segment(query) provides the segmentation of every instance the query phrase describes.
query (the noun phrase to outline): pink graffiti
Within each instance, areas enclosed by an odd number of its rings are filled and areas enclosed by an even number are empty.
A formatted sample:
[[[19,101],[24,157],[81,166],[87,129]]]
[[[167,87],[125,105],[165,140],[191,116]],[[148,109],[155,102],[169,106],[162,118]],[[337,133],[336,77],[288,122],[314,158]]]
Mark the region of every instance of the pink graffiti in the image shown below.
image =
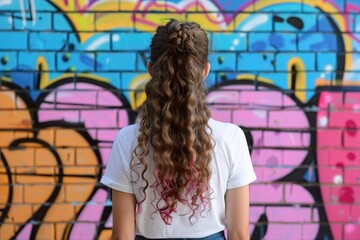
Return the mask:
[[[85,12],[91,8],[95,3],[101,1],[99,0],[89,0],[88,3],[87,3],[83,6],[81,6],[81,4],[79,0],[75,0],[74,3],[75,1],[75,7],[76,11],[77,11],[81,13]],[[69,5],[69,1],[67,0],[63,0],[64,4],[67,6]]]
[[[158,24],[148,20],[146,18],[147,13],[151,13],[150,9],[154,7],[156,10],[160,7],[167,9],[167,11],[175,12],[180,14],[186,12],[190,8],[195,6],[202,10],[202,12],[205,16],[208,22],[215,24],[220,24],[224,23],[228,24],[232,19],[224,17],[220,20],[216,20],[208,14],[208,9],[202,1],[198,0],[189,1],[183,6],[165,1],[160,4],[158,1],[146,1],[148,2],[138,1],[135,6],[132,17],[133,22],[140,22],[149,26],[154,27],[158,26]],[[138,12],[144,12],[140,14]],[[137,16],[143,17],[141,18]]]
[[[33,227],[34,226],[30,223],[28,223],[28,225],[27,223],[19,233],[17,236],[17,239],[31,239],[31,234]]]
[[[359,128],[360,118],[360,93],[354,92],[330,92],[324,91],[320,93],[319,104],[319,110],[317,116],[317,146],[318,148],[317,155],[319,179],[322,196],[327,215],[334,238],[335,239],[356,239],[359,237],[360,225],[345,224],[343,230],[339,223],[344,223],[350,221],[360,221],[360,208],[353,204],[360,201],[360,167],[360,152],[359,148],[360,138],[360,132]]]
[[[346,27],[345,31],[348,32],[349,36],[351,36],[352,39],[359,43],[360,43],[360,39],[357,35],[353,33],[353,29],[350,29],[349,25],[350,20],[348,19],[351,17],[355,17],[348,14],[344,14],[345,23],[345,27]],[[359,13],[360,11],[360,7],[357,6],[353,4],[349,3],[347,3],[345,7],[345,12],[349,13],[351,12],[355,12]]]
[[[239,6],[236,10],[232,10],[232,16],[230,16],[226,14],[224,14],[224,18],[226,23],[228,24],[232,21],[233,21],[235,15],[239,12],[240,12],[245,9],[249,7],[253,4],[255,0],[250,0],[246,2]],[[221,12],[225,12],[225,11],[221,5],[228,4],[226,3],[231,1],[225,1],[213,0],[214,3],[219,7],[219,11]]]
[[[260,86],[255,92],[254,85],[240,83],[220,87],[208,94],[207,99],[213,118],[221,121],[230,122],[250,129],[254,148],[251,155],[258,180],[251,187],[251,194],[250,199],[253,204],[267,204],[271,206],[251,207],[250,216],[251,223],[256,223],[262,214],[266,213],[267,219],[267,232],[264,239],[296,239],[300,236],[304,239],[315,239],[319,227],[316,223],[319,219],[318,211],[310,206],[315,202],[309,192],[300,185],[275,181],[291,173],[297,166],[301,165],[308,153],[305,148],[310,146],[310,134],[303,130],[309,129],[309,123],[307,117],[294,100],[279,91]],[[303,222],[303,225],[298,225],[299,221]],[[281,206],[284,202],[288,206]],[[251,232],[255,227],[251,225]]]
[[[123,109],[124,105],[118,97],[112,92],[100,86],[93,84],[78,82],[80,83],[67,83],[60,86],[58,88],[47,95],[40,107],[38,115],[40,123],[41,122],[60,120],[72,123],[79,123],[84,124],[91,137],[99,142],[100,151],[104,165],[106,164],[109,154],[111,144],[119,128],[120,128],[129,124],[127,109]]]
[[[85,205],[71,231],[70,235],[70,239],[83,239],[85,240],[90,239],[94,239],[97,227],[96,224],[100,220],[104,207],[103,203],[106,201],[107,196],[107,192],[103,189],[99,189],[93,196],[90,202]]]
[[[58,87],[49,93],[44,99],[39,108],[38,117],[40,122],[53,121],[62,121],[83,124],[94,141],[97,141],[97,145],[101,154],[102,164],[106,166],[112,143],[119,129],[129,124],[128,114],[125,106],[117,96],[111,91],[98,85],[82,82],[76,83],[66,83]],[[70,239],[93,239],[97,229],[96,222],[100,222],[102,213],[105,205],[107,192],[102,189],[99,189],[94,192],[92,199],[84,206],[75,222],[70,234]]]

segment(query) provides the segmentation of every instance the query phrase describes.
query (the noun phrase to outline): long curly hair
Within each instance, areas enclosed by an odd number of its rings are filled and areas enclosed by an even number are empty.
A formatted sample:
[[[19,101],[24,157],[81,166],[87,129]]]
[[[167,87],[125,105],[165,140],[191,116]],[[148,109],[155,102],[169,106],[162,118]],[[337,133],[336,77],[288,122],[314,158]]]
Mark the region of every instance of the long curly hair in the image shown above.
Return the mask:
[[[179,203],[184,204],[189,207],[189,222],[193,222],[193,217],[197,218],[196,213],[205,211],[210,199],[211,191],[209,184],[211,173],[210,165],[212,145],[211,130],[208,124],[210,113],[205,103],[205,90],[203,86],[204,69],[208,61],[208,40],[206,32],[196,23],[190,22],[185,23],[175,20],[170,20],[166,25],[158,27],[150,45],[151,50],[149,71],[152,76],[145,88],[147,97],[140,111],[140,133],[138,137],[138,146],[133,150],[132,166],[133,172],[137,169],[136,165],[141,165],[142,169],[140,174],[145,183],[142,189],[144,197],[138,204],[138,208],[145,200],[147,188],[152,189],[156,198],[152,203],[158,213],[166,224],[171,224],[172,215]],[[153,161],[155,165],[154,175],[155,181],[151,183],[145,178],[145,173],[148,169],[148,161]],[[135,158],[139,160],[135,164]]]

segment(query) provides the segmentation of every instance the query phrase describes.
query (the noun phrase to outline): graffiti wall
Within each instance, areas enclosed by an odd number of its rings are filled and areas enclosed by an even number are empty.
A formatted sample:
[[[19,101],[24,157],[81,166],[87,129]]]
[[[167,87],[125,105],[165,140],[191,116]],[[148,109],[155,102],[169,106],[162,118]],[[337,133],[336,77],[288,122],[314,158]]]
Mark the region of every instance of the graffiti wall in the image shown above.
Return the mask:
[[[245,130],[258,180],[251,187],[251,239],[360,239],[360,2],[356,0],[185,0],[122,1],[118,0],[2,0],[0,7],[0,239],[109,239],[112,227],[111,200],[107,190],[99,181],[107,161],[113,138],[120,128],[135,122],[137,111],[144,100],[143,86],[150,77],[145,71],[149,55],[149,44],[155,27],[171,18],[198,22],[207,30],[211,43],[211,72],[206,80],[207,102],[215,119],[235,123]]]

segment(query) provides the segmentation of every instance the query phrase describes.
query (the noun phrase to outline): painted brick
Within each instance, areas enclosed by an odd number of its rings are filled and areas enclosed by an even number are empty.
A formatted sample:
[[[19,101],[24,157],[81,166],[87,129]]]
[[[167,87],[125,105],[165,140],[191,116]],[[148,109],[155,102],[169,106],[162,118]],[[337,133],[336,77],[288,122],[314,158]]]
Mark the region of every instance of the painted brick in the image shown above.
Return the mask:
[[[177,14],[171,13],[163,13],[161,14],[161,18],[158,17],[159,13],[150,12],[142,13],[136,12],[132,15],[133,17],[131,18],[134,18],[135,29],[139,31],[148,32],[154,33],[154,26],[162,25],[166,24],[167,20],[170,19],[176,19],[181,21],[185,21],[187,15],[184,13],[175,13]]]
[[[298,40],[299,47],[299,51],[322,51],[333,52],[338,50],[342,50],[343,49],[338,49],[338,43],[337,36],[336,34],[326,33],[304,33],[299,35]]]
[[[282,12],[290,12],[297,13],[302,11],[302,4],[295,2],[286,2],[282,8],[281,7]],[[269,7],[266,2],[267,1],[255,1],[254,4],[254,11],[257,12],[271,12],[276,11],[276,6],[274,7]]]
[[[24,191],[25,187],[23,185],[19,184],[12,184],[12,188],[13,192],[12,197],[13,200],[11,201],[15,204],[21,204],[25,203],[24,198]]]
[[[68,184],[64,185],[66,199],[64,200],[69,203],[75,203],[73,202],[81,203],[87,200],[88,199],[84,199],[84,196],[88,196],[91,192],[93,187],[93,184],[79,183],[75,184]]]
[[[13,31],[13,32],[4,31],[0,31],[0,50],[26,50],[28,46],[28,33],[26,32],[17,32]]]
[[[19,52],[18,58],[19,60],[18,64],[21,65],[26,65],[30,62],[35,59],[37,60],[42,59],[46,59],[46,64],[48,69],[44,69],[45,66],[43,64],[42,69],[44,71],[52,71],[56,70],[55,59],[55,53],[53,52],[32,52],[28,51],[26,52]],[[31,68],[36,69],[37,69],[37,66],[30,66]]]
[[[104,230],[100,233],[99,238],[99,240],[102,240],[111,239],[112,235],[112,230]]]
[[[338,147],[342,146],[342,131],[337,129],[320,129],[318,130],[317,139],[317,146],[318,148],[327,147]]]
[[[279,13],[274,13],[273,17],[274,29],[277,32],[315,32],[317,29],[317,23],[316,19],[318,15],[317,14],[313,14],[307,13],[309,14]]]
[[[51,208],[49,208],[47,216],[45,220],[47,220],[45,222],[53,223],[58,222],[67,222],[73,219],[73,216],[75,216],[75,207],[69,204],[62,204],[54,203]]]
[[[358,223],[350,223],[348,224],[344,224],[344,239],[356,239],[358,236],[359,231],[360,233],[360,224]]]
[[[131,71],[135,70],[136,62],[136,54],[134,53],[97,53],[97,61],[103,64],[102,66],[97,68],[97,70],[107,71]]]
[[[3,51],[1,52],[0,53],[0,60],[1,62],[0,67],[0,71],[4,70],[8,70],[17,69],[18,61],[17,53],[15,52],[11,52]]]
[[[238,55],[237,64],[237,70],[240,71],[274,71],[274,68],[273,63],[275,59],[274,60],[275,57],[273,53],[241,53]],[[253,64],[256,63],[258,64]]]
[[[79,71],[94,71],[96,62],[95,58],[95,54],[91,53],[86,53],[74,52],[72,53],[58,53],[56,57],[57,59],[57,70],[62,71],[78,72]],[[66,56],[70,56],[67,60]]]
[[[268,119],[268,112],[263,110],[252,110],[248,109],[250,110],[234,110],[233,113],[233,117],[236,119],[241,119],[240,121],[241,125],[248,127],[267,127]]]
[[[283,147],[300,148],[303,146],[299,144],[297,143],[301,143],[302,138],[302,134],[299,132],[284,132],[280,133],[276,131],[264,131],[264,143],[263,141],[264,146],[271,147]],[[278,136],[282,135],[283,137],[281,138]],[[291,140],[291,141],[288,140],[292,139]]]
[[[250,51],[259,52],[268,51],[272,52],[281,51],[295,51],[297,46],[296,45],[296,34],[292,33],[284,33],[280,34],[274,33],[259,33],[255,32],[257,33],[249,33],[249,49]]]
[[[332,24],[332,19],[335,18],[337,19],[342,17],[342,14],[334,13],[332,14],[318,14],[317,21],[317,28],[319,32],[325,32],[329,33],[338,32],[338,30],[334,29],[334,27]],[[347,21],[346,19],[348,26],[347,25],[348,30],[346,31],[350,31],[353,32],[355,28],[356,20],[356,15],[348,14],[347,17]]]
[[[142,71],[140,72],[147,71],[147,67],[146,66],[149,61],[150,63],[150,52],[146,51],[141,51],[137,54],[136,61],[136,65],[137,71]]]
[[[296,223],[300,222],[302,223],[306,222],[310,222],[312,221],[311,216],[311,212],[312,212],[310,207],[297,207],[295,208],[291,206],[292,207],[281,207],[281,210],[280,209],[279,207],[267,207],[266,210],[267,214],[271,215],[272,217],[272,221],[277,222],[283,222],[286,218],[286,222],[290,224],[292,223]],[[284,215],[280,214],[279,213],[278,215],[279,211],[285,211],[290,215],[284,218]]]
[[[55,235],[56,239],[60,239],[63,238],[63,235],[62,235],[65,230],[67,226],[67,223],[65,222],[56,222],[55,224],[54,222],[55,228]]]
[[[329,127],[332,128],[349,128],[349,130],[353,128],[357,129],[357,125],[356,123],[360,122],[360,112],[346,111],[341,107],[337,110],[336,110],[328,112],[329,116]]]
[[[10,207],[13,208],[9,212],[7,216],[11,223],[22,223],[26,222],[29,218],[31,218],[33,213],[32,208],[33,207],[29,204],[14,204]]]
[[[3,100],[2,105],[0,105],[1,112],[0,113],[5,114],[2,116],[6,116],[7,113],[8,115],[7,109],[16,109],[16,103],[13,101],[16,97],[16,95],[14,91],[6,90],[2,91],[1,93],[3,97]],[[4,123],[1,124],[4,125]]]
[[[212,43],[212,50],[215,51],[242,51],[247,49],[247,39],[246,34],[242,33],[213,33],[211,36],[212,39],[210,43]]]
[[[355,32],[360,32],[360,16],[358,15],[356,15],[355,20]]]
[[[322,71],[322,73],[320,76],[321,78],[325,78],[330,77],[330,79],[334,79],[335,78],[334,71],[336,70],[337,62],[337,56],[336,52],[330,53],[332,52],[320,52],[322,53],[317,53],[317,64],[316,69],[320,71]],[[326,75],[330,75],[331,76],[326,76]]]
[[[29,2],[25,2],[23,3],[15,1],[4,1],[4,2],[1,6],[1,10],[4,11],[19,11],[19,9],[23,9],[27,11],[31,10],[30,9],[29,6]],[[23,4],[23,6],[20,5]]]
[[[15,132],[14,130],[14,137],[15,139],[24,138],[32,138],[33,136],[33,134],[31,132],[27,131],[16,130]],[[13,149],[12,149],[10,150],[15,150]]]
[[[40,184],[52,184],[56,183],[55,171],[55,167],[40,167],[35,166],[31,167],[18,167],[14,170],[17,175],[15,177],[16,183],[25,184],[29,182]]]
[[[212,31],[229,32],[233,32],[234,30],[234,26],[230,21],[230,24],[222,23],[221,22],[222,16],[216,13],[212,13],[208,12],[205,16],[203,13],[187,13],[186,18],[187,21],[192,22],[196,22],[206,31]],[[218,24],[206,24],[210,21],[218,22]]]
[[[329,149],[329,158],[328,156],[330,166],[342,165],[346,165],[348,167],[355,167],[360,166],[360,151],[356,148],[351,148],[347,149]]]
[[[62,164],[66,166],[70,166],[75,165],[75,154],[76,148],[73,148],[69,147],[67,148],[61,148],[57,149],[57,153],[58,153],[62,161]]]
[[[220,11],[232,11],[240,9],[245,9],[248,11],[253,11],[253,2],[254,4],[255,0],[243,0],[233,1],[223,0],[219,0],[215,2],[218,6]]]
[[[334,215],[335,215],[337,220],[341,222],[347,222],[349,220],[350,210],[350,205],[339,205],[335,204],[337,205],[327,205],[326,208],[329,209],[333,216]]]
[[[70,24],[68,24],[68,19],[67,19],[65,14],[61,13],[55,13],[53,14],[52,15],[52,19],[55,24],[54,23],[53,29],[56,31],[65,31],[69,32],[73,31],[73,30]]]
[[[74,144],[69,144],[68,140],[66,139],[74,139],[74,137],[75,135],[73,130],[71,129],[56,129],[55,136],[55,145],[59,147],[70,146],[68,145],[72,146]],[[75,143],[76,145],[74,146],[79,147],[86,147],[88,146],[86,142],[84,141],[81,142],[79,141]]]
[[[250,188],[250,201],[253,203],[278,203],[283,202],[283,188],[282,184],[252,184]],[[265,200],[264,198],[260,199],[256,194],[253,194],[258,191],[262,192],[266,191],[268,194],[268,196]]]
[[[344,183],[347,184],[352,185],[356,185],[360,186],[360,176],[357,174],[359,170],[359,167],[355,168],[352,168],[344,169]]]
[[[11,30],[13,27],[13,23],[12,25],[13,20],[11,12],[6,13],[5,11],[4,14],[3,12],[1,16],[0,14],[0,30]]]
[[[87,21],[85,23],[77,22],[73,22],[74,28],[75,26],[76,31],[80,32],[83,31],[94,31],[95,29],[95,14],[90,12],[88,13],[86,13],[86,17]],[[71,19],[75,19],[78,15],[78,13],[66,13],[66,17]]]
[[[94,154],[95,154],[93,150],[94,149],[88,148],[77,148],[76,151],[76,165],[93,166],[97,166],[98,163],[93,161],[89,161],[89,158],[93,158]],[[100,111],[98,114],[102,114]]]
[[[53,191],[55,186],[54,185],[46,184],[37,184],[35,185],[29,185],[24,188],[24,202],[26,203],[37,204],[41,204],[47,201],[47,200]]]
[[[11,165],[12,167],[29,166],[33,166],[34,164],[34,150],[29,148],[17,148],[13,149],[3,149],[2,151],[3,153],[6,157],[9,162],[11,159]]]
[[[285,184],[284,187],[284,201],[289,204],[311,204],[313,203],[313,199],[309,192],[300,185],[296,184]]]
[[[23,21],[22,17],[22,13],[19,13],[15,12],[13,16],[13,24],[15,29],[20,30],[25,30],[47,31],[52,30],[52,20],[51,13],[37,12],[38,13],[34,16],[29,16],[29,20],[25,21]]]
[[[357,148],[359,147],[360,139],[360,130],[357,130],[355,129],[356,125],[354,126],[347,126],[347,127],[343,132],[343,146],[347,148]],[[352,123],[354,123],[353,121]]]
[[[152,34],[148,33],[127,33],[125,34],[113,33],[111,38],[112,42],[112,49],[115,50],[130,51],[135,50],[139,51],[144,50],[148,50],[151,42]]]
[[[132,29],[134,28],[133,15],[132,13],[127,13],[122,12],[118,13],[112,13],[108,14],[98,13],[95,16],[95,30],[98,31],[104,31],[109,30],[109,26],[113,25],[114,27],[116,26],[120,28],[127,29]],[[113,23],[117,23],[116,25]]]
[[[261,32],[269,32],[273,30],[273,26],[272,19],[273,15],[269,13],[258,13],[257,12],[250,14],[250,15],[246,13],[240,13],[236,15],[235,20],[235,31],[244,32],[252,32],[256,31]]]
[[[41,224],[39,229],[38,232],[39,238],[37,239],[42,239],[44,240],[49,239],[49,236],[54,236],[55,234],[55,228],[54,224],[48,224],[44,223],[46,224]]]
[[[67,166],[63,168],[64,172],[64,175],[68,174],[77,176],[77,177],[76,181],[80,183],[84,182],[86,183],[93,182],[97,173],[97,167],[78,166]],[[89,178],[80,179],[83,177],[81,176],[89,176],[87,175],[94,176],[94,178],[93,179]],[[66,180],[65,183],[69,180]],[[69,181],[71,182],[70,179]]]
[[[291,69],[288,69],[288,61],[289,61],[295,56],[291,53],[278,53],[280,54],[276,54],[276,61],[275,66],[277,71],[288,71]],[[315,70],[315,53],[298,53],[296,57],[297,58],[301,60],[305,66],[305,71],[310,71]],[[280,64],[283,63],[285,64]]]
[[[69,33],[68,36],[67,49],[69,52],[74,51],[92,52],[97,51],[108,51],[110,50],[111,40],[111,34],[105,32],[101,33],[83,32],[80,34]],[[79,37],[80,35],[86,39],[85,43],[81,43]]]
[[[209,60],[211,65],[211,69],[214,71],[235,71],[236,67],[236,55],[233,53],[216,53],[209,56]]]
[[[64,45],[67,41],[67,36],[65,33],[51,32],[30,32],[29,37],[29,48],[32,50],[60,50]]]
[[[7,223],[3,223],[1,224],[0,233],[0,239],[10,239],[13,235],[15,232],[15,224],[9,223],[11,224]]]
[[[295,239],[298,237],[299,237],[297,233],[301,232],[302,230],[302,225],[298,223],[275,223],[271,226],[273,227],[275,232],[274,233],[272,236],[274,236],[274,239],[281,239],[283,235],[284,236],[288,239]],[[290,215],[289,218],[291,218]]]
[[[299,119],[303,116],[300,111],[289,110],[285,110],[279,111],[280,110],[271,111],[270,109],[269,114],[269,122],[268,126],[278,128],[278,127],[285,128],[299,129]],[[300,129],[304,128],[301,125]]]

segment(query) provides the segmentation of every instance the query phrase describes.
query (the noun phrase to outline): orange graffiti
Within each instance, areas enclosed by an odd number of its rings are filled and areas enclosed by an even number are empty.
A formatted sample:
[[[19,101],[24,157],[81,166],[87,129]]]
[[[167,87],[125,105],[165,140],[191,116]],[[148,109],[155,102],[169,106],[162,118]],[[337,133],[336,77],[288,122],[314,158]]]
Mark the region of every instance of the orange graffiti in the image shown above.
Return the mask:
[[[0,227],[1,239],[8,239],[23,232],[31,232],[32,236],[45,236],[49,234],[64,237],[84,204],[90,197],[98,180],[99,168],[98,158],[88,142],[81,133],[73,129],[59,126],[32,126],[33,117],[24,101],[14,90],[2,86],[0,93],[1,108],[0,115],[0,128],[5,131],[0,131],[1,160],[0,165],[0,204],[2,223]],[[37,220],[44,222],[36,225]]]

